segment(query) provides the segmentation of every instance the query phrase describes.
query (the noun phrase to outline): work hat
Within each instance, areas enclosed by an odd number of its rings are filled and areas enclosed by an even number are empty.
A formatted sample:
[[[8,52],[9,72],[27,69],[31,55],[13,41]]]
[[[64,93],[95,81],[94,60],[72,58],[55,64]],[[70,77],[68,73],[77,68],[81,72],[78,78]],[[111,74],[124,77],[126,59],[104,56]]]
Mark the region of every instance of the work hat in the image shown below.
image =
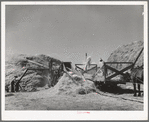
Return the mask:
[[[99,60],[100,62],[103,61],[101,58]]]

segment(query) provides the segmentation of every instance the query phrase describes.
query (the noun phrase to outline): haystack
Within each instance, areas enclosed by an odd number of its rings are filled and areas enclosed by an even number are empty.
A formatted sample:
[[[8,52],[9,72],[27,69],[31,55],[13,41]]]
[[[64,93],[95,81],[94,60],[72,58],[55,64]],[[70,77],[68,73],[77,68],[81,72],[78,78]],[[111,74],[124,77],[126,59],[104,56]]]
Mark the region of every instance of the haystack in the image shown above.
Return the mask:
[[[32,61],[36,62],[43,65],[48,65],[52,58],[58,65],[62,62],[61,61],[53,58],[49,56],[43,55],[38,55],[32,56],[34,55],[17,54],[13,54],[13,55],[6,57],[5,64],[5,84],[8,86],[10,86],[11,81],[13,80],[14,76],[18,76],[18,81],[22,75],[26,70],[27,68],[36,69],[44,69],[44,68],[35,64],[30,63],[25,59],[28,59]],[[39,87],[43,87],[50,82],[49,79],[49,70],[28,70],[25,76],[21,79],[21,83],[25,82],[26,84],[27,82],[27,86]]]
[[[133,42],[129,44],[121,46],[112,52],[110,56],[107,61],[110,62],[134,62],[136,59],[141,50],[144,46],[144,42],[142,41],[135,41],[137,42]],[[135,65],[135,67],[140,66],[144,63],[144,50],[138,59]],[[112,67],[117,69],[120,70],[124,68],[130,64],[122,64],[124,65],[120,64],[118,65],[114,64],[109,65],[112,66]]]
[[[93,92],[97,91],[96,90],[94,83],[92,81],[86,80],[84,81],[83,79],[79,79],[79,78],[76,80],[71,79],[65,72],[61,78],[60,78],[58,82],[54,87],[53,92],[55,92],[57,94],[71,95],[82,94],[87,94]]]

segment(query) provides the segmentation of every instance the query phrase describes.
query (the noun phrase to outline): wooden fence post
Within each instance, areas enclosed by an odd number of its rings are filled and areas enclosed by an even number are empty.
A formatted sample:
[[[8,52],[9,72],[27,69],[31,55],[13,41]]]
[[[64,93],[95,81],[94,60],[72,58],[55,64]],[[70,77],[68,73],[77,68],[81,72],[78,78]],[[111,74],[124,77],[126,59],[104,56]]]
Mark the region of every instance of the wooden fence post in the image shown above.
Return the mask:
[[[134,67],[136,63],[142,52],[144,48],[143,47],[135,60],[131,69],[131,71]]]
[[[106,63],[104,61],[104,82],[106,82]]]

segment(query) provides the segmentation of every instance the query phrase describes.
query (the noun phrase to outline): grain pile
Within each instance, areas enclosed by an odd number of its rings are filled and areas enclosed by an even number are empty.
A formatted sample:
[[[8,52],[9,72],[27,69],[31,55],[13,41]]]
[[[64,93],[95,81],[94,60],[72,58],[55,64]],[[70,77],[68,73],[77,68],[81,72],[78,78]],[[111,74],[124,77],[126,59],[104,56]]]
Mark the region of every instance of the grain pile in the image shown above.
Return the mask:
[[[97,91],[94,89],[96,89],[94,83],[92,81],[86,80],[84,81],[83,79],[73,80],[66,74],[64,73],[62,77],[60,78],[58,82],[54,87],[53,91],[51,92],[54,92],[56,94],[73,95],[80,94],[86,94]]]
[[[125,45],[122,46],[118,48],[114,51],[113,51],[107,61],[110,62],[134,62],[141,50],[144,46],[144,42],[142,41],[136,41],[138,42],[133,42],[129,44]],[[135,65],[135,67],[137,66],[141,66],[144,62],[143,63],[144,58],[143,53],[145,51],[143,51]],[[128,64],[118,65],[112,64],[114,65],[109,65],[119,70],[123,69],[124,67],[128,66]]]

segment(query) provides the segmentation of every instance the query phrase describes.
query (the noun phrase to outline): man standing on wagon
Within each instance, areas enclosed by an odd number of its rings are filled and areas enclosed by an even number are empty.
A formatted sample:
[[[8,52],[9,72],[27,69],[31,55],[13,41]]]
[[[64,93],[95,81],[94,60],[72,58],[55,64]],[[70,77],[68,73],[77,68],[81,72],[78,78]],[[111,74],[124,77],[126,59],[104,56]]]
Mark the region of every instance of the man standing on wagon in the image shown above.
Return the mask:
[[[104,66],[104,62],[100,57],[99,62],[99,66],[103,73],[103,75],[107,75],[107,68],[106,70]]]

